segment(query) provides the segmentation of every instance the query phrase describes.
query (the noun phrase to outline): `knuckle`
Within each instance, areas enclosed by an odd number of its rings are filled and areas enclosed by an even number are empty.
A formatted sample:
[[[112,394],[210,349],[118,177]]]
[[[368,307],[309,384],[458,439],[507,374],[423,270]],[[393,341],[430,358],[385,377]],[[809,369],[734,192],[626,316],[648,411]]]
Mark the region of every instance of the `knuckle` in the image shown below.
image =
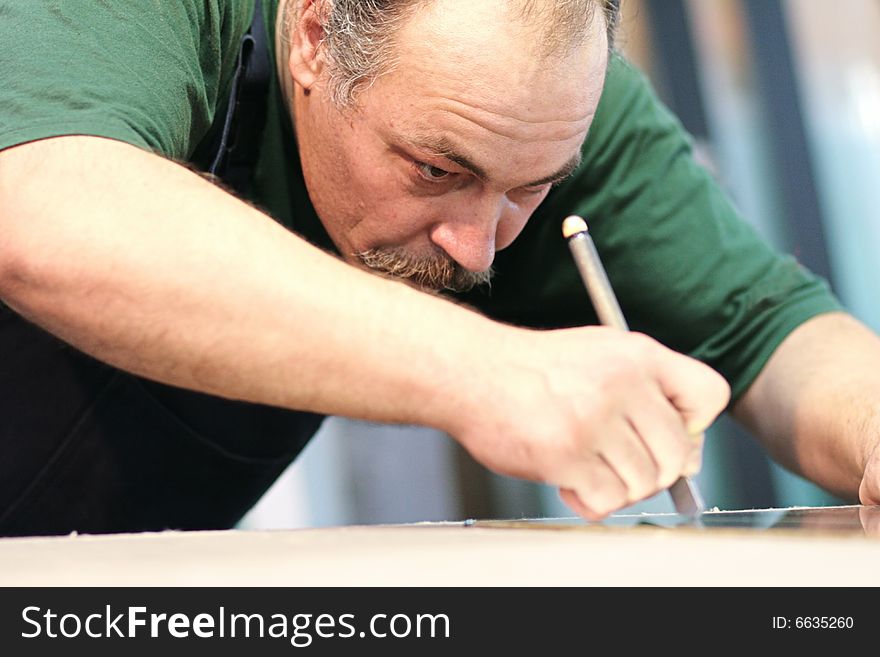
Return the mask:
[[[628,501],[627,490],[622,486],[605,486],[599,489],[594,490],[587,494],[585,504],[591,509],[604,516],[626,505]]]
[[[700,386],[703,392],[703,403],[707,414],[713,419],[725,409],[730,400],[731,392],[730,386],[724,377],[719,373],[707,365],[703,364],[705,373],[703,385]]]
[[[627,354],[614,359],[605,367],[603,405],[607,409],[616,409],[620,407],[623,399],[629,398],[633,391],[641,388],[641,384],[645,378],[644,362],[632,354]]]
[[[658,489],[667,489],[677,480],[679,475],[675,471],[669,470],[663,472],[658,479],[657,483],[658,485]]]
[[[684,467],[684,461],[677,459],[673,460],[667,459],[660,465],[656,482],[659,487],[663,489],[667,488],[673,484],[681,474]]]
[[[591,455],[591,451],[592,440],[588,432],[570,431],[559,437],[555,451],[554,459],[562,464],[575,464],[581,462]]]
[[[635,502],[651,496],[659,490],[657,486],[656,480],[652,478],[649,480],[641,480],[636,484],[630,486],[627,502]]]
[[[622,476],[626,493],[625,503],[631,503],[643,499],[655,492],[657,484],[657,472],[652,461],[646,457],[645,462],[637,461],[632,462],[628,471]]]
[[[666,348],[653,338],[642,333],[630,332],[631,340],[630,344],[632,356],[639,364],[643,369],[649,364],[658,362],[658,359],[662,359]]]
[[[692,438],[680,430],[675,432],[660,445],[655,444],[654,454],[657,465],[656,481],[665,486],[672,483],[681,473],[691,458],[695,447]]]
[[[635,348],[647,351],[653,351],[659,343],[651,337],[644,333],[632,331],[628,334],[630,342],[634,345]]]
[[[615,508],[609,501],[601,496],[592,495],[587,497],[583,502],[592,519],[598,520],[603,518],[610,514]]]

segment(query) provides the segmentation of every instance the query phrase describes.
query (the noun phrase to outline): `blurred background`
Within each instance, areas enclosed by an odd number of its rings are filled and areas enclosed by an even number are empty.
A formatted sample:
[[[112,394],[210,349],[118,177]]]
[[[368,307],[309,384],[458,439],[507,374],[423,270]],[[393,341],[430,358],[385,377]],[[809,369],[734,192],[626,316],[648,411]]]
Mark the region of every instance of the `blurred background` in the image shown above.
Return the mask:
[[[880,198],[880,2],[871,0],[623,0],[618,46],[649,76],[661,96],[695,138],[698,156],[713,171],[745,217],[771,242],[826,278],[851,312],[875,330],[880,330],[880,304],[872,303],[880,273],[880,222],[872,216]],[[328,420],[306,450],[240,524],[247,528],[286,528],[487,518],[556,517],[571,515],[552,488],[493,475],[475,462],[451,439],[433,430],[375,425],[334,418]],[[838,504],[835,498],[770,462],[753,440],[731,421],[722,418],[708,434],[704,465],[698,480],[708,505],[731,509]],[[672,511],[671,501],[663,493],[627,511]]]

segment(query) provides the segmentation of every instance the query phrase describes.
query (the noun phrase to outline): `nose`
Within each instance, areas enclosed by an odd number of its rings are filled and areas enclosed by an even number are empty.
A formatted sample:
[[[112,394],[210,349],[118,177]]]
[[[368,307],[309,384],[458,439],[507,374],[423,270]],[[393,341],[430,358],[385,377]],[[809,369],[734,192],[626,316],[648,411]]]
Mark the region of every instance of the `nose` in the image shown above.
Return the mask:
[[[510,219],[517,209],[505,195],[488,195],[478,200],[468,196],[444,209],[447,218],[432,226],[429,239],[437,246],[441,248],[462,267],[473,272],[483,271],[489,268],[494,260],[499,227]]]

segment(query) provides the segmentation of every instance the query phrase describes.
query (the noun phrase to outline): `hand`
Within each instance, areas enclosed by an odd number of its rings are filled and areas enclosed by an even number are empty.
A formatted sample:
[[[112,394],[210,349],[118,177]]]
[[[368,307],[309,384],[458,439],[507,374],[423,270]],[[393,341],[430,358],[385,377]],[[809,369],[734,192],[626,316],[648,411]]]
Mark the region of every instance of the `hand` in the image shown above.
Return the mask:
[[[876,506],[863,506],[858,508],[860,522],[866,536],[880,537],[880,507]]]
[[[869,506],[874,505],[880,505],[880,441],[878,441],[870,452],[864,474],[859,489],[859,497],[861,504]]]
[[[730,389],[722,377],[706,365],[672,351],[644,335],[597,327],[539,332],[503,327],[509,333],[499,340],[483,362],[472,364],[474,377],[463,384],[472,399],[465,412],[459,414],[450,433],[481,463],[503,474],[559,485],[563,500],[577,513],[588,519],[599,519],[613,511],[670,486],[678,477],[698,471],[702,452],[702,433],[726,406]]]

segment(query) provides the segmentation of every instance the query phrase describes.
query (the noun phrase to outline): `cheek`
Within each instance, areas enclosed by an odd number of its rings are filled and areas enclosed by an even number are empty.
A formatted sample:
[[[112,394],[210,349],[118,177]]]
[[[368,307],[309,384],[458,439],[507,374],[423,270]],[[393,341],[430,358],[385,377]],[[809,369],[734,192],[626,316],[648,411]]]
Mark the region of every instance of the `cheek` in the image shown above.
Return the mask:
[[[529,219],[540,204],[546,198],[548,191],[537,195],[531,195],[518,202],[510,202],[504,217],[499,223],[496,234],[496,250],[500,251],[511,245],[525,227]]]
[[[384,155],[382,148],[371,135],[363,135],[354,130],[349,140],[342,141],[337,145],[339,158],[335,170],[327,172],[326,180],[332,188],[335,199],[335,208],[344,219],[343,226],[347,233],[346,237],[360,248],[370,248],[371,237],[385,233],[393,234],[395,225],[414,213],[408,206],[408,199],[402,194],[399,174]]]
[[[384,246],[420,246],[422,241],[427,242],[428,228],[449,212],[448,204],[443,199],[434,197],[421,197],[412,193],[412,183],[405,169],[396,158],[383,156],[381,152],[366,152],[353,149],[349,153],[347,169],[351,172],[347,180],[340,181],[341,194],[349,200],[350,228],[349,240],[360,250]]]
[[[427,242],[430,227],[438,221],[444,211],[444,205],[437,199],[415,198],[398,185],[389,184],[387,180],[381,179],[361,201],[361,219],[352,232],[352,238],[362,249],[383,246],[420,246],[422,241]]]

